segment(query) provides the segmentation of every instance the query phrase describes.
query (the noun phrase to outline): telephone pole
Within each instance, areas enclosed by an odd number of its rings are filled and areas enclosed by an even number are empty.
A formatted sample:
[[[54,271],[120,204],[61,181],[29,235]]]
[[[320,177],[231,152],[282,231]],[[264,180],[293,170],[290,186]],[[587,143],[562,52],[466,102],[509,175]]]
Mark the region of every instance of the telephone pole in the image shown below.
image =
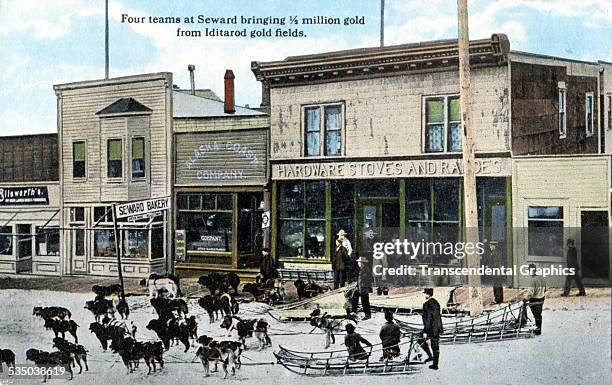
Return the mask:
[[[108,0],[106,0],[105,3],[105,79],[108,80],[109,78],[109,31],[108,10]]]
[[[468,7],[467,0],[457,0],[458,12],[458,44],[461,118],[463,131],[462,144],[464,174],[463,172],[464,202],[464,216],[465,242],[474,244],[478,243],[478,225],[476,192],[475,159],[472,126],[469,49]],[[472,317],[480,315],[482,311],[482,300],[481,277],[471,273],[468,277],[470,313]],[[468,248],[471,252],[466,253],[468,268],[476,268],[480,266],[480,256],[472,248]]]
[[[384,16],[385,0],[381,0],[380,11],[380,47],[384,47]]]

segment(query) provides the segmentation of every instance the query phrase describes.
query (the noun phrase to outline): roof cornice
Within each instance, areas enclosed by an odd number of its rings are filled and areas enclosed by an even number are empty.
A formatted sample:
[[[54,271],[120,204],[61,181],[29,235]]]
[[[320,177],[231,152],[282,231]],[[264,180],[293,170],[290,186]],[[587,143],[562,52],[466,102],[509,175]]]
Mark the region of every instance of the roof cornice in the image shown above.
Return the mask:
[[[398,73],[408,73],[412,71],[437,70],[444,68],[458,68],[458,41],[454,39],[383,47],[364,48],[310,55],[288,57],[282,61],[264,62],[251,62],[251,69],[258,81],[264,81],[273,86],[345,79],[360,78],[365,76]],[[493,34],[491,38],[470,41],[470,64],[481,66],[501,65],[506,64],[510,46],[508,38],[503,34]]]

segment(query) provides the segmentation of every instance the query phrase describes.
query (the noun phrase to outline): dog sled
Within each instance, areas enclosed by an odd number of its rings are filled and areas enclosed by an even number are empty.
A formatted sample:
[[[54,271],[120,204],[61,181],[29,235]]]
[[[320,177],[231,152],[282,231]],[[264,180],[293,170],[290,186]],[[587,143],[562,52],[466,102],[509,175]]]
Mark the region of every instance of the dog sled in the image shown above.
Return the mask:
[[[409,374],[419,371],[422,360],[421,348],[417,343],[416,335],[412,335],[399,344],[401,351],[406,353],[394,359],[381,359],[383,352],[382,344],[378,344],[365,348],[365,359],[356,360],[348,354],[347,350],[343,350],[312,352],[303,352],[291,350],[279,345],[279,352],[274,352],[277,362],[290,371],[297,374],[316,377],[325,376],[368,375],[374,374],[379,375]]]
[[[478,317],[474,318],[463,319],[451,322],[443,322],[444,332],[440,337],[440,344],[470,343],[489,342],[502,340],[533,337],[536,328],[529,318],[525,317],[526,305],[522,303],[508,304],[502,308],[488,312]],[[413,323],[401,320],[396,318],[396,322],[404,334],[418,334],[422,332],[423,326],[421,323]]]

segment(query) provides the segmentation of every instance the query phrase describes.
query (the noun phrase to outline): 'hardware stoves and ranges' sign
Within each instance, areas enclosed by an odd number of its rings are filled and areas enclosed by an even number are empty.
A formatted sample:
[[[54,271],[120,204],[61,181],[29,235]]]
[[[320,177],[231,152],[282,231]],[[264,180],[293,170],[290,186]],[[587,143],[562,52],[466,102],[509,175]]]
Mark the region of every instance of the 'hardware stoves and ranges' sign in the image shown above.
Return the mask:
[[[49,203],[48,190],[46,186],[33,186],[31,187],[4,187],[0,188],[0,206],[23,205],[48,205]]]

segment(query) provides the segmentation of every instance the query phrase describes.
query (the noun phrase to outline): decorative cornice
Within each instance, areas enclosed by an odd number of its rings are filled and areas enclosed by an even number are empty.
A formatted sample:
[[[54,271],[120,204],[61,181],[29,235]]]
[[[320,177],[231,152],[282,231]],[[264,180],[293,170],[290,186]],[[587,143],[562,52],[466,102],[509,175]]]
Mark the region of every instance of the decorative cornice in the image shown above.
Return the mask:
[[[396,73],[410,73],[411,71],[436,70],[458,67],[458,47],[457,40],[443,40],[428,42],[382,47],[356,49],[318,54],[288,57],[282,61],[266,62],[251,62],[251,69],[258,80],[268,83],[272,87],[282,85],[357,78]],[[508,39],[505,34],[493,34],[490,39],[475,40],[470,42],[470,64],[480,66],[506,65],[510,46]]]

